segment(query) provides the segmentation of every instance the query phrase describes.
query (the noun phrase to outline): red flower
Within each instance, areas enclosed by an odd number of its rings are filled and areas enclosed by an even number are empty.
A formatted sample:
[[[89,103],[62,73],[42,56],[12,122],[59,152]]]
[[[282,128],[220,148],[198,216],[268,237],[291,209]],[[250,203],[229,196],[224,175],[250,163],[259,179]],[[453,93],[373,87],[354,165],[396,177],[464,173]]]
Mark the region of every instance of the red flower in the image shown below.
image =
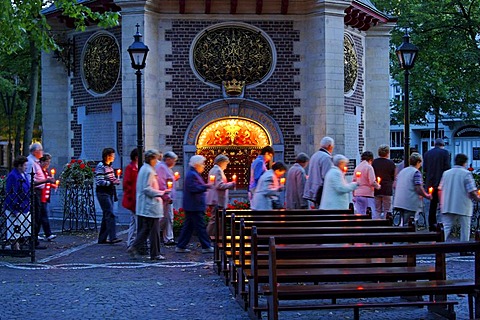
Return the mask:
[[[71,164],[68,164],[67,167],[70,168],[71,168]]]
[[[473,167],[470,167],[469,166],[468,171],[473,172],[474,170],[474,168]]]
[[[72,164],[76,162],[75,158],[74,160],[73,158],[70,163],[72,163]]]
[[[82,160],[78,159],[80,160],[77,160],[77,163],[82,163]]]
[[[85,164],[83,163],[81,163],[79,167],[81,168],[79,169],[84,169],[85,168]]]

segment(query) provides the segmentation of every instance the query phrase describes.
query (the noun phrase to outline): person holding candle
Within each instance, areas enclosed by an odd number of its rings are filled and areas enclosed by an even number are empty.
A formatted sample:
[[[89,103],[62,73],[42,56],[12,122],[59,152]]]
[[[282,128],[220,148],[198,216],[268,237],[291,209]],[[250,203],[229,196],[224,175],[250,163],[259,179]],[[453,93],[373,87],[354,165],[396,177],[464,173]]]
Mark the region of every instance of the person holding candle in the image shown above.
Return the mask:
[[[50,201],[50,196],[53,186],[57,187],[54,183],[54,178],[50,175],[51,171],[48,171],[50,164],[52,156],[48,153],[44,153],[40,160],[40,165],[42,169],[45,181],[46,179],[49,182],[45,182],[44,188],[41,188],[42,192],[40,200],[40,224],[39,226],[43,228],[45,238],[48,242],[54,240],[57,236],[52,233],[49,221],[48,212],[48,208],[47,206]],[[40,231],[38,229],[38,234]]]
[[[372,211],[372,218],[377,219],[379,218],[376,213],[375,207],[374,194],[374,189],[380,189],[380,186],[376,180],[375,172],[372,166],[373,158],[373,153],[370,151],[364,151],[361,156],[361,161],[358,166],[354,169],[355,173],[353,180],[354,182],[358,182],[358,188],[353,192],[354,197],[353,200],[355,209],[357,213],[362,214],[366,214],[367,207],[370,207]]]
[[[123,191],[122,206],[130,211],[130,221],[128,230],[127,241],[127,248],[130,247],[135,239],[137,231],[137,217],[135,213],[136,203],[136,186],[138,174],[138,148],[134,148],[130,153],[130,158],[131,162],[126,166],[125,171],[123,182]]]
[[[332,153],[334,149],[334,140],[330,137],[323,137],[320,143],[320,149],[312,155],[309,163],[308,176],[309,177],[306,181],[303,197],[309,201],[314,203],[315,208],[318,208],[320,204],[323,190],[325,176],[332,167]]]
[[[438,187],[440,199],[441,221],[444,225],[445,241],[448,237],[454,224],[458,221],[460,224],[460,241],[470,241],[470,233],[471,219],[473,212],[473,204],[471,200],[480,201],[480,199],[474,179],[472,175],[467,169],[468,157],[464,154],[456,154],[454,161],[454,167],[444,172]]]
[[[408,219],[412,216],[414,217],[421,204],[421,196],[430,200],[432,196],[425,191],[423,187],[423,180],[421,172],[419,170],[422,164],[422,156],[418,153],[415,152],[410,155],[409,162],[410,166],[401,170],[398,174],[396,179],[394,203],[393,204],[394,209],[399,209],[403,212],[402,217],[404,226],[408,223]]]
[[[275,162],[270,170],[268,170],[262,175],[258,181],[257,186],[253,195],[251,203],[251,210],[261,210],[278,209],[283,208],[283,205],[279,203],[280,192],[285,188],[280,183],[280,179],[285,173],[287,169],[286,165],[282,162]]]
[[[138,173],[136,188],[136,214],[138,218],[138,224],[137,237],[127,251],[132,258],[136,258],[139,254],[140,249],[148,238],[150,243],[150,260],[165,260],[165,257],[160,254],[161,241],[160,232],[160,220],[163,216],[163,201],[164,197],[169,191],[161,191],[159,188],[155,167],[162,153],[155,149],[150,149],[145,152],[145,162],[141,167]]]
[[[450,164],[451,159],[448,151],[444,149],[445,144],[443,138],[436,138],[434,148],[425,153],[424,158],[423,170],[425,173],[427,187],[433,187],[432,198],[430,202],[428,219],[429,231],[436,231],[437,215],[437,209],[439,201],[438,191],[438,187],[443,173],[451,167]]]
[[[225,155],[221,154],[214,159],[214,165],[209,172],[209,176],[214,178],[214,187],[207,192],[206,196],[207,206],[210,208],[211,216],[207,226],[207,235],[214,236],[216,231],[215,229],[216,227],[215,220],[217,214],[227,207],[229,198],[228,194],[229,194],[228,190],[234,188],[236,184],[235,182],[228,182],[224,172],[226,169],[229,162],[229,158]]]
[[[263,173],[267,171],[270,163],[273,159],[274,155],[274,149],[270,146],[266,146],[261,149],[260,153],[254,161],[252,162],[250,170],[249,193],[250,199],[252,198],[259,180]],[[268,163],[268,168],[267,166]]]
[[[160,226],[162,231],[163,243],[167,246],[173,246],[177,244],[174,239],[173,224],[174,215],[173,210],[173,200],[175,199],[176,191],[173,183],[179,179],[179,174],[175,175],[172,169],[176,164],[178,157],[173,151],[168,151],[163,155],[163,160],[158,163],[155,168],[157,174],[157,178],[159,186],[159,190],[170,190],[170,193],[164,198],[163,207],[164,215],[160,222]]]
[[[387,212],[391,212],[393,189],[393,185],[395,178],[396,167],[394,162],[389,158],[390,154],[390,146],[383,144],[378,147],[378,158],[374,159],[372,163],[373,168],[377,177],[377,183],[381,185],[381,189],[374,189],[375,209],[375,213],[376,217],[381,218],[386,216]]]
[[[102,161],[97,164],[95,171],[95,179],[96,193],[98,201],[102,210],[102,219],[101,226],[98,238],[98,244],[112,244],[121,242],[121,239],[117,238],[116,229],[116,217],[113,211],[114,202],[118,201],[115,186],[120,184],[120,181],[115,176],[112,164],[115,159],[115,150],[112,148],[104,148],[102,152]]]
[[[308,209],[308,202],[303,196],[306,180],[306,174],[305,169],[308,164],[310,159],[308,155],[302,152],[296,156],[296,162],[288,171],[286,181],[286,193],[285,197],[286,205],[286,209]]]
[[[41,212],[41,199],[42,189],[46,187],[46,183],[52,183],[55,181],[50,178],[45,178],[43,170],[40,165],[40,159],[43,155],[43,146],[39,143],[34,143],[29,147],[30,154],[27,158],[28,160],[26,172],[29,174],[33,171],[34,173],[34,194],[33,198],[34,202],[33,204],[34,212],[35,234],[34,235],[35,241],[35,245],[36,249],[46,249],[46,246],[40,245],[38,234],[41,226],[42,213]]]
[[[215,185],[211,184],[206,184],[201,175],[205,169],[205,157],[199,155],[195,155],[190,158],[189,163],[190,168],[185,176],[183,194],[183,207],[185,211],[185,221],[182,227],[181,233],[178,239],[177,246],[174,252],[181,253],[187,253],[191,251],[186,247],[190,241],[194,228],[196,230],[202,249],[202,253],[213,253],[214,251],[210,244],[210,239],[205,228],[205,221],[206,199],[205,193]]]
[[[350,201],[350,193],[358,187],[358,182],[354,182],[348,183],[345,178],[345,173],[342,169],[347,166],[349,159],[339,153],[333,157],[333,166],[326,174],[323,187],[323,193],[319,209],[348,209]]]

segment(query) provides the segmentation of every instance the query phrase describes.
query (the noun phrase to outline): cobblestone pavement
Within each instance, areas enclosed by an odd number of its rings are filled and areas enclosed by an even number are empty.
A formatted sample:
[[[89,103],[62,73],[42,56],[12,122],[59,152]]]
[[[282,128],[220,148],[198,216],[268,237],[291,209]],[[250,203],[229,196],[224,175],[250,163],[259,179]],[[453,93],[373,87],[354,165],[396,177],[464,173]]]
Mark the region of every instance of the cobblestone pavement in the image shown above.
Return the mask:
[[[163,253],[168,259],[164,261],[133,260],[127,255],[125,242],[113,245],[98,245],[96,232],[70,233],[58,233],[58,238],[51,242],[43,242],[49,248],[37,251],[37,262],[33,264],[29,263],[29,258],[0,257],[0,320],[33,319],[161,319],[169,320],[184,319],[233,319],[237,320],[249,319],[246,312],[237,304],[219,276],[214,273],[211,254],[201,254],[201,249],[195,246],[190,254],[176,254],[173,248],[163,248]],[[361,320],[441,319],[441,317],[428,312],[426,308],[380,308],[361,310]],[[282,312],[279,319],[353,319],[353,310]],[[456,255],[448,257],[449,277],[473,277],[473,257],[460,257]],[[468,319],[467,297],[450,296],[450,299],[457,299],[460,304],[456,307],[458,320]],[[126,234],[125,227],[120,227],[119,236],[125,240]],[[425,259],[419,263],[432,263]]]

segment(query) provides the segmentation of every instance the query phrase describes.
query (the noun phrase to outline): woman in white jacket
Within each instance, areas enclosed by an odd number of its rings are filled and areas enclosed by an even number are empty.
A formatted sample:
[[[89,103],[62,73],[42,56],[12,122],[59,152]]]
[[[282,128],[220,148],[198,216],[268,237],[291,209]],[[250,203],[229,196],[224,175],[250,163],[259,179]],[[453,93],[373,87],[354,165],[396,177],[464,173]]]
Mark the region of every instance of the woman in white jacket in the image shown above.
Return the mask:
[[[139,171],[137,179],[136,192],[136,214],[138,217],[137,236],[133,244],[129,247],[128,251],[133,258],[138,257],[138,250],[145,242],[148,236],[150,241],[150,256],[151,260],[165,260],[164,256],[160,255],[160,220],[163,216],[163,204],[162,197],[168,197],[167,191],[160,191],[156,175],[155,166],[161,154],[158,150],[152,149],[145,152],[145,162]]]
[[[358,183],[356,182],[348,183],[345,178],[345,174],[344,169],[347,165],[349,160],[344,155],[334,155],[332,168],[328,171],[325,177],[322,199],[319,209],[348,209],[349,205],[350,193],[358,187]]]

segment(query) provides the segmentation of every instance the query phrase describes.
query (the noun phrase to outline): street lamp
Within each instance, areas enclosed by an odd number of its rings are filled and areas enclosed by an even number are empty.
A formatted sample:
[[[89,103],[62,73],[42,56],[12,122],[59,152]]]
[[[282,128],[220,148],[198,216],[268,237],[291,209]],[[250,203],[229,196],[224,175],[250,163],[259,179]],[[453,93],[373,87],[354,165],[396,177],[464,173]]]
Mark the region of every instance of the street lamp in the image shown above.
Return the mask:
[[[4,106],[4,110],[7,116],[8,120],[8,142],[7,151],[8,155],[7,159],[8,165],[8,169],[11,170],[12,168],[12,152],[11,131],[11,121],[14,109],[16,95],[16,91],[15,88],[12,94],[12,95],[5,94],[5,96],[0,91],[0,96]]]
[[[141,70],[145,68],[146,63],[146,59],[149,49],[141,40],[142,35],[139,32],[139,25],[137,22],[136,26],[137,30],[134,36],[134,42],[129,46],[128,51],[131,60],[132,68],[136,69],[137,100],[137,139],[138,161],[138,167],[140,168],[143,163],[143,145],[142,114],[141,77],[142,73]]]
[[[405,70],[404,93],[404,159],[404,166],[405,168],[409,166],[409,155],[410,133],[409,98],[409,76],[410,72],[409,70],[413,68],[419,49],[414,45],[409,42],[410,38],[407,29],[403,38],[403,43],[397,48],[396,52],[400,65],[401,69]]]

